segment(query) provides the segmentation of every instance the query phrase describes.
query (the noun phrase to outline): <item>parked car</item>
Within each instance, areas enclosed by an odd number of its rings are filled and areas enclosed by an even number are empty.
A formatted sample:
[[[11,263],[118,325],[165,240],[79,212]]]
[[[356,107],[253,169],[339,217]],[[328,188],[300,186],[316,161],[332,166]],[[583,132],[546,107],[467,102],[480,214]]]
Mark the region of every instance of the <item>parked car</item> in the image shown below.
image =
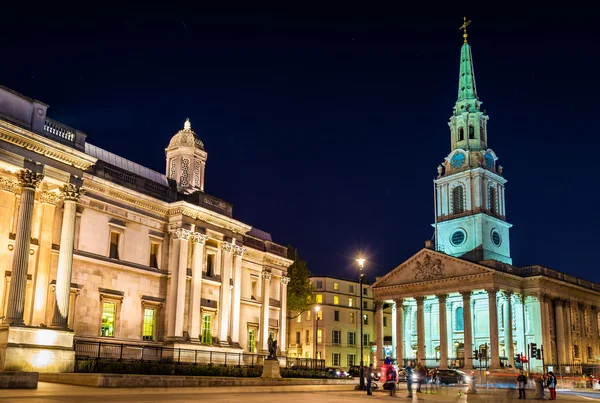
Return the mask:
[[[446,384],[444,385],[455,384],[465,384],[469,382],[470,376],[465,372],[454,369],[437,369],[437,377],[439,380],[440,384]]]
[[[344,378],[348,378],[352,376],[349,373],[338,368],[333,367],[329,367],[325,369],[325,372],[335,377]]]
[[[348,369],[347,373],[352,377],[359,377],[360,375],[360,366],[350,366]],[[372,375],[372,380],[375,381],[379,381],[381,376],[381,374],[379,371],[373,370]],[[366,372],[370,368],[366,366],[364,367],[365,371],[365,378],[366,376]]]
[[[398,372],[398,382],[406,382],[407,380],[408,373],[407,372],[405,369],[399,369]]]

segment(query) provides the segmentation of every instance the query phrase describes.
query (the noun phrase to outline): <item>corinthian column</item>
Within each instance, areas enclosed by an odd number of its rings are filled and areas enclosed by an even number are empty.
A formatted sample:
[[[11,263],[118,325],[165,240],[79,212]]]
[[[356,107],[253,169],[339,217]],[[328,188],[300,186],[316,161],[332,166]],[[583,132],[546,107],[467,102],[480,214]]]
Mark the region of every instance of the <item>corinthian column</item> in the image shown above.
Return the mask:
[[[183,325],[185,301],[185,291],[187,270],[188,240],[192,233],[188,229],[179,228],[171,232],[172,240],[172,246],[170,252],[170,260],[169,264],[170,272],[170,282],[167,306],[167,324],[168,322],[167,335],[168,338],[183,337]]]
[[[287,355],[287,286],[289,282],[290,278],[285,276],[280,277],[281,287],[281,297],[280,304],[281,302],[280,317],[280,332],[279,341],[278,345],[282,354]]]
[[[556,298],[554,301],[555,308],[556,334],[556,343],[558,362],[561,366],[569,362],[566,359],[566,338],[565,333],[566,327],[564,318],[565,318],[563,307],[563,300],[560,298]]]
[[[190,300],[190,336],[193,338],[200,338],[201,324],[201,306],[202,284],[202,268],[204,260],[204,247],[207,236],[197,232],[192,235],[193,247],[192,280]]]
[[[396,359],[399,366],[404,366],[404,342],[403,338],[404,328],[404,321],[403,314],[404,312],[403,299],[395,299],[396,315],[396,332],[395,336],[396,340]]]
[[[383,337],[384,339],[383,330],[383,301],[375,301],[375,305],[376,313],[375,317],[376,323],[376,354],[374,365],[376,367],[380,366],[385,358],[385,354],[383,346]]]
[[[417,360],[421,361],[424,365],[426,360],[425,351],[425,334],[424,311],[424,296],[415,297],[417,304],[417,344],[418,342],[417,351]]]
[[[445,294],[438,295],[439,311],[440,352],[440,369],[447,369],[448,365],[448,352],[447,329],[447,312],[446,307],[447,295]]]
[[[240,303],[241,301],[242,268],[242,256],[246,249],[238,245],[233,245],[234,261],[234,275],[233,298],[232,330],[231,335],[233,343],[239,343],[240,337],[241,307]]]
[[[268,351],[269,324],[269,317],[270,281],[272,275],[270,271],[264,270],[262,272],[263,283],[262,286],[262,310],[261,321],[260,326],[262,335],[261,339],[262,351]]]
[[[219,309],[221,317],[219,332],[219,339],[221,343],[228,343],[230,318],[231,306],[231,287],[230,283],[232,267],[232,259],[233,243],[223,242],[221,244],[223,263],[221,270],[221,303]]]
[[[473,368],[473,343],[471,315],[471,291],[461,292],[463,300],[463,314],[464,336],[463,340],[464,346],[464,356],[465,362],[464,366],[465,370]]]
[[[506,350],[508,357],[509,365],[514,368],[514,356],[513,327],[512,302],[512,295],[513,293],[509,291],[505,291],[504,294],[506,298],[506,307],[504,311],[505,323],[505,338]]]
[[[79,199],[86,191],[70,183],[64,185],[61,190],[62,196],[64,199],[64,208],[60,242],[55,295],[55,306],[52,327],[59,328],[67,328],[68,322],[70,295],[70,290],[72,271],[76,206]]]
[[[32,217],[34,202],[35,190],[43,178],[43,174],[35,173],[29,170],[21,170],[17,175],[18,180],[22,190],[19,209],[12,267],[8,305],[6,313],[7,322],[14,325],[24,325],[24,312],[29,255],[31,233]]]
[[[495,288],[487,289],[488,296],[489,314],[490,347],[490,356],[491,354],[490,368],[495,369],[500,367],[499,347],[498,328],[497,296],[497,291]]]

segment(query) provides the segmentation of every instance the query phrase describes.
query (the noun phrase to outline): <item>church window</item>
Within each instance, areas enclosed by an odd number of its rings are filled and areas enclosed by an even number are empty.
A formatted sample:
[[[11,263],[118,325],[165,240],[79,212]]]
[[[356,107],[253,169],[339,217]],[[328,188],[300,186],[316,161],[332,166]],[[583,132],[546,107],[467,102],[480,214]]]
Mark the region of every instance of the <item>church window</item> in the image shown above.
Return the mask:
[[[464,331],[464,314],[463,307],[458,307],[455,312],[456,324],[456,331]]]
[[[171,159],[170,164],[170,168],[169,175],[170,179],[175,179],[176,173],[176,163],[175,159]]]
[[[453,214],[459,214],[464,212],[464,190],[462,185],[458,185],[452,189],[452,210]]]
[[[470,125],[469,128],[469,139],[474,139],[475,137],[475,130],[473,125]]]
[[[196,162],[195,164],[194,179],[194,185],[195,187],[199,187],[200,185],[200,162]]]
[[[458,141],[460,141],[464,140],[464,129],[461,127],[459,127],[458,132]]]
[[[490,187],[489,189],[488,196],[489,212],[492,214],[496,215],[497,213],[497,205],[496,188],[494,187]]]
[[[184,159],[182,160],[181,171],[181,180],[180,182],[181,186],[188,186],[189,184],[189,170],[190,160],[188,159]]]
[[[453,232],[450,238],[450,240],[453,246],[459,246],[463,244],[465,242],[466,238],[466,234],[464,230],[460,229]]]

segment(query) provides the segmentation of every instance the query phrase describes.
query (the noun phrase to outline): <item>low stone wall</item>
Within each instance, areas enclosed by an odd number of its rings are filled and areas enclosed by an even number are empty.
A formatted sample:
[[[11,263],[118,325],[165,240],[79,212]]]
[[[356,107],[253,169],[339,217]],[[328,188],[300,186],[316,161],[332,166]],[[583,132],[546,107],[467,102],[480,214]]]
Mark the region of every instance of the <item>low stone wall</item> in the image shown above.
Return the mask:
[[[0,372],[0,389],[37,389],[38,385],[38,377],[39,373],[35,372],[18,372]]]
[[[50,373],[42,373],[39,377],[39,381],[84,386],[106,388],[124,388],[147,387],[161,388],[170,387],[226,387],[271,386],[278,390],[287,389],[291,386],[333,386],[341,389],[350,388],[359,381],[351,379],[284,379],[220,377],[149,375],[109,374],[88,374],[66,373],[62,374]]]

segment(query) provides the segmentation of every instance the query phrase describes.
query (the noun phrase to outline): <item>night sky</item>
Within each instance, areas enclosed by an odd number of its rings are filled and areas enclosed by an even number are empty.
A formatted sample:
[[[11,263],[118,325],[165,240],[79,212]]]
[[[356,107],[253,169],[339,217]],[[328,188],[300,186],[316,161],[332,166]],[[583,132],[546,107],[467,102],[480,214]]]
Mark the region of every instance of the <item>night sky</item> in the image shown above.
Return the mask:
[[[205,191],[234,203],[234,217],[271,233],[276,243],[296,245],[314,273],[351,277],[358,275],[354,260],[360,251],[366,253],[368,278],[384,274],[421,249],[433,233],[433,182],[437,166],[450,151],[449,118],[456,100],[463,11],[473,21],[469,29],[479,96],[489,116],[489,145],[497,154],[506,179],[507,220],[511,223],[511,250],[515,266],[539,264],[599,283],[597,258],[600,193],[597,188],[598,156],[599,30],[596,15],[591,9],[491,9],[412,10],[407,8],[354,7],[347,3],[322,2],[317,6],[266,8],[227,4],[227,9],[162,8],[41,10],[32,6],[27,10],[2,10],[0,84],[49,104],[49,117],[87,132],[89,142],[160,172],[165,173],[165,146],[189,116],[208,153]]]

